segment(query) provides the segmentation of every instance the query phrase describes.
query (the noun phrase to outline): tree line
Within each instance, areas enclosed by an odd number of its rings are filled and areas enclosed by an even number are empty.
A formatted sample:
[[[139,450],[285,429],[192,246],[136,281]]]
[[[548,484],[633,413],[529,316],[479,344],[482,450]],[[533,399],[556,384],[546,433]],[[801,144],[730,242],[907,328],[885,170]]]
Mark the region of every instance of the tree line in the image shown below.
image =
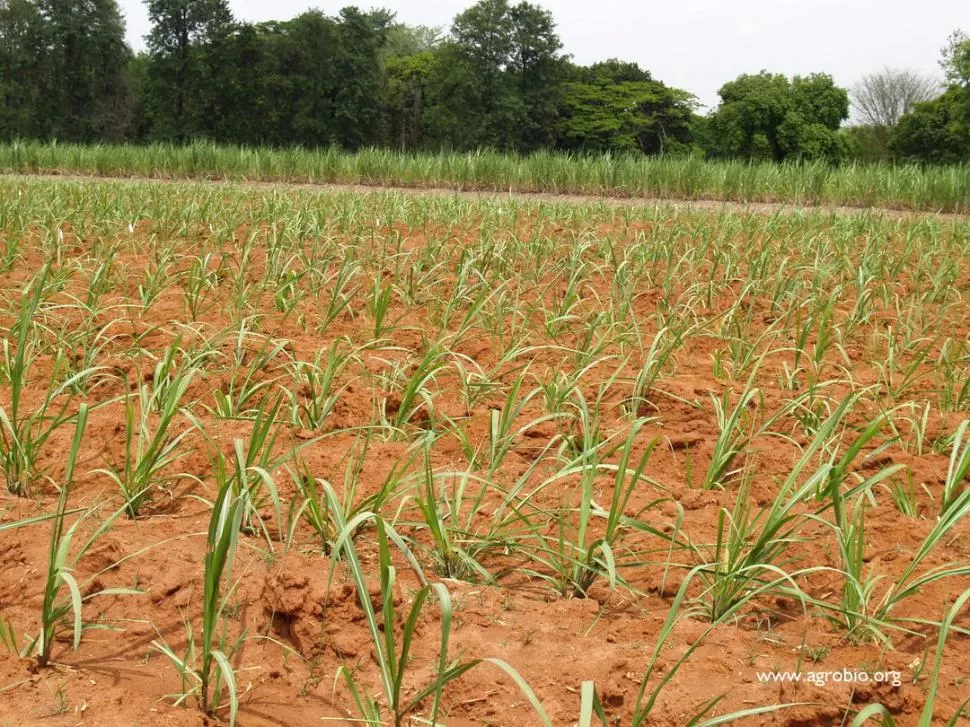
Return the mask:
[[[903,72],[885,70],[867,77],[849,93],[825,74],[789,77],[765,72],[743,75],[720,88],[720,105],[708,115],[699,115],[695,96],[665,84],[635,63],[611,59],[583,67],[564,52],[552,13],[526,1],[482,0],[457,15],[448,31],[399,23],[392,12],[345,7],[333,18],[314,9],[289,20],[251,24],[234,20],[226,0],[146,0],[151,25],[146,51],[135,54],[124,42],[124,22],[115,0],[0,0],[0,140],[23,138],[71,141],[183,142],[198,139],[249,145],[361,148],[383,146],[409,151],[496,149],[520,154],[546,149],[595,153],[687,154],[759,160],[906,160],[956,163],[970,158],[970,40],[958,31],[949,40],[942,61],[947,80],[943,85]],[[864,123],[846,126],[853,102]]]

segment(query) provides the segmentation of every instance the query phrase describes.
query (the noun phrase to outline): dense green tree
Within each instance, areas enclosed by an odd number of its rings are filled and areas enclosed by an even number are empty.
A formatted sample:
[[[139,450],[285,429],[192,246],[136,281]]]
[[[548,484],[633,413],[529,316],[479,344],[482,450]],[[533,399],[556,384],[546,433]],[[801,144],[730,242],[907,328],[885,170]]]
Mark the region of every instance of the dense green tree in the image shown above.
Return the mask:
[[[655,154],[684,152],[689,148],[694,101],[691,95],[653,80],[649,74],[637,65],[610,59],[587,68],[574,68],[564,93],[559,126],[559,147],[570,150],[601,152],[636,152]]]
[[[387,113],[386,144],[404,150],[418,150],[428,141],[426,112],[432,81],[435,76],[439,57],[438,50],[442,41],[442,32],[440,28],[432,28],[394,23],[387,30],[384,46],[380,51],[385,77],[385,104]]]
[[[334,105],[334,130],[336,143],[348,149],[357,149],[364,146],[378,145],[383,141],[385,114],[383,103],[384,80],[380,54],[385,44],[388,29],[393,22],[393,15],[382,9],[363,13],[354,6],[341,9],[338,27],[339,44],[335,59],[335,70],[339,79]]]
[[[221,96],[219,72],[223,67],[216,61],[232,28],[232,16],[226,0],[145,0],[152,28],[146,40],[152,61],[147,81],[145,111],[149,118],[153,137],[181,140],[205,135],[209,132],[219,110]]]
[[[33,132],[41,137],[77,141],[90,141],[106,138],[122,138],[127,134],[128,100],[124,71],[131,54],[124,41],[124,24],[115,0],[89,0],[82,2],[67,0],[40,0],[35,4],[40,20],[40,45],[35,67],[38,89],[33,112]]]
[[[290,20],[253,24],[234,22],[226,0],[145,0],[152,26],[146,52],[134,56],[123,42],[123,22],[115,0],[0,0],[0,140],[21,137],[75,140],[183,140],[198,138],[253,145],[338,145],[349,150],[385,144],[408,150],[491,148],[526,153],[541,149],[654,154],[686,153],[698,149],[711,156],[769,160],[885,158],[887,145],[897,158],[929,162],[965,161],[970,153],[970,39],[958,31],[949,38],[941,60],[950,88],[938,99],[913,105],[914,96],[887,95],[892,123],[840,129],[848,113],[848,94],[823,73],[789,79],[769,72],[741,76],[721,87],[719,109],[705,118],[696,116],[694,96],[663,84],[635,63],[612,59],[586,67],[573,65],[563,51],[552,14],[525,0],[481,0],[456,16],[449,31],[399,23],[389,11],[346,7],[333,17],[312,10]]]
[[[890,148],[894,155],[902,160],[929,163],[953,163],[970,161],[970,39],[961,31],[955,31],[949,38],[943,50],[940,64],[944,71],[948,85],[947,90],[936,99],[915,105],[912,110],[901,118],[892,133]]]
[[[115,0],[88,0],[81,2],[66,0],[0,0],[0,138],[27,137],[81,141],[124,138],[129,134],[131,105],[125,71],[131,53],[124,42],[124,25]]]
[[[791,83],[791,93],[794,109],[798,113],[810,124],[815,124],[835,132],[848,117],[850,104],[847,90],[836,86],[832,77],[827,74],[812,74],[808,76],[795,76]]]
[[[129,97],[129,105],[128,112],[130,120],[127,139],[131,141],[142,142],[149,140],[151,132],[145,110],[147,95],[148,80],[152,62],[150,55],[144,51],[132,55],[125,70],[125,76]]]
[[[566,59],[561,56],[562,45],[551,13],[527,2],[522,2],[508,9],[511,22],[511,49],[506,71],[518,94],[520,114],[517,120],[517,151],[528,152],[553,145],[560,101],[567,70]]]
[[[860,124],[843,127],[839,132],[845,151],[846,159],[859,162],[874,163],[887,160],[890,156],[889,144],[891,132],[885,128],[867,124]]]
[[[778,130],[791,108],[790,85],[787,78],[782,75],[763,72],[757,75],[743,75],[720,88],[721,104],[711,118],[711,130],[716,147],[713,151],[716,156],[743,157],[754,159],[783,159],[785,152],[778,138]]]
[[[460,147],[491,146],[501,148],[514,148],[515,123],[518,116],[517,99],[504,74],[512,52],[512,21],[507,0],[483,0],[458,15],[453,22],[450,41],[442,50],[444,61],[439,67],[442,73],[436,80],[441,91],[442,103],[448,109],[437,108],[438,132],[451,138],[454,145]]]
[[[789,159],[826,159],[837,161],[844,153],[844,143],[837,132],[842,122],[848,117],[849,103],[847,90],[836,87],[830,75],[814,74],[789,81],[785,76],[764,72],[754,75],[743,75],[723,86],[720,91],[721,104],[711,117],[711,138],[714,146],[710,151],[714,156],[780,160]]]
[[[387,78],[388,134],[388,143],[403,150],[417,150],[426,147],[428,125],[425,112],[431,90],[432,79],[440,75],[438,70],[439,56],[432,50],[426,50],[412,55],[400,56],[390,56],[385,59],[385,70]]]
[[[276,146],[295,144],[318,146],[338,143],[334,122],[336,102],[340,81],[337,69],[337,57],[341,40],[337,21],[318,11],[308,11],[289,21],[237,26],[224,44],[229,72],[223,87],[227,100],[236,111],[223,122],[216,138],[239,141],[243,143]]]
[[[196,133],[220,142],[231,142],[249,145],[258,145],[279,143],[269,131],[273,124],[280,124],[281,117],[270,98],[272,94],[267,84],[272,76],[271,67],[275,67],[265,27],[249,24],[237,24],[220,41],[207,50],[209,61],[218,66],[219,94],[218,103],[219,117],[208,120],[204,125],[196,126]]]
[[[36,4],[28,0],[0,0],[0,139],[8,140],[12,138],[37,136],[41,133],[37,126],[36,111],[42,88],[43,72],[41,61],[44,46],[43,42],[42,19]]]
[[[268,54],[275,62],[269,86],[269,100],[275,98],[283,122],[277,133],[284,139],[289,136],[290,142],[313,146],[335,144],[336,140],[331,123],[334,116],[334,101],[339,80],[332,56],[339,40],[336,21],[317,11],[310,11],[281,26],[280,31],[273,40],[272,50]]]
[[[429,110],[430,123],[434,134],[448,145],[460,148],[490,147],[508,150],[528,151],[551,143],[564,80],[564,60],[559,51],[561,46],[551,14],[525,1],[511,7],[506,0],[482,0],[455,17],[449,39],[439,50],[439,62],[431,82],[434,102]]]
[[[215,140],[249,144],[321,146],[334,144],[350,149],[385,143],[386,97],[384,70],[380,58],[391,16],[383,11],[364,13],[349,6],[336,19],[311,10],[289,21],[233,25],[230,31],[204,49],[220,83],[208,106],[213,111],[206,124],[197,124],[195,133]]]
[[[576,80],[587,82],[606,82],[613,83],[636,82],[654,82],[653,78],[649,71],[642,69],[636,62],[629,62],[614,58],[595,63],[588,67],[574,67],[573,75]]]
[[[442,29],[438,27],[418,26],[410,26],[403,23],[394,22],[388,27],[385,34],[384,44],[380,51],[380,56],[383,61],[391,59],[401,59],[427,52],[432,52],[440,45],[443,36]]]
[[[942,164],[970,161],[970,88],[952,85],[946,92],[933,101],[917,104],[911,112],[902,117],[893,132],[890,147],[894,155],[905,161],[911,161]]]

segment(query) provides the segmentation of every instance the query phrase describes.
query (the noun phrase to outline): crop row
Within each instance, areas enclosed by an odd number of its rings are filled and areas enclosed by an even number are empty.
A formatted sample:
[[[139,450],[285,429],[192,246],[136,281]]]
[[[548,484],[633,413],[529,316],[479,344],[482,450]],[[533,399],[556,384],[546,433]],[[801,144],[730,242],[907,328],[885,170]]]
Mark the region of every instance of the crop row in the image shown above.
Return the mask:
[[[967,213],[970,209],[970,170],[967,166],[859,165],[832,166],[826,163],[755,163],[744,161],[708,161],[697,158],[626,156],[586,156],[545,152],[520,157],[495,152],[411,154],[376,148],[352,153],[334,149],[274,149],[222,146],[201,142],[190,145],[79,145],[15,142],[0,145],[0,171],[21,173],[63,173],[160,178],[191,178],[430,187],[501,192],[538,192],[668,199],[699,199],[886,208]]]

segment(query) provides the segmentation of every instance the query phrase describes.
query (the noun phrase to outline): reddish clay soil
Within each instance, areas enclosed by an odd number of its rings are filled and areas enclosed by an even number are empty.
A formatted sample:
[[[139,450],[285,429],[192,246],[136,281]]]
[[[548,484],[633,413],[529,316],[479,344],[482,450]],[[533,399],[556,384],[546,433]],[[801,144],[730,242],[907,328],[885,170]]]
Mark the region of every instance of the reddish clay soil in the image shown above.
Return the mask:
[[[84,619],[103,628],[87,630],[76,653],[66,631],[46,669],[0,649],[0,725],[213,725],[190,700],[175,707],[182,685],[174,667],[152,644],[163,640],[181,655],[186,647],[186,622],[200,628],[205,534],[214,490],[209,443],[193,428],[185,440],[189,453],[167,471],[180,476],[158,488],[138,519],[119,517],[78,565],[76,576],[89,593],[116,587],[137,588],[141,594],[94,598],[85,605]],[[623,542],[641,565],[622,571],[630,585],[612,589],[600,578],[583,597],[563,597],[515,549],[485,554],[481,560],[492,573],[507,572],[495,585],[446,579],[454,604],[452,658],[502,658],[522,673],[557,726],[576,723],[583,680],[593,680],[613,725],[629,723],[644,669],[692,556],[647,533]],[[900,725],[915,724],[924,702],[937,632],[929,626],[893,636],[893,648],[848,636],[817,609],[774,594],[760,599],[708,635],[661,693],[647,724],[682,726],[704,701],[724,695],[712,715],[784,702],[806,704],[741,722],[768,725],[843,725],[849,712],[876,701],[888,707]],[[247,635],[233,660],[242,695],[239,725],[354,724],[352,701],[336,670],[346,664],[379,695],[373,648],[356,591],[304,520],[295,524],[289,545],[280,542],[270,510],[265,511],[272,544],[254,534],[243,535],[233,575],[239,586],[227,615],[233,634]],[[124,450],[124,380],[150,382],[158,355],[180,335],[187,351],[230,325],[228,283],[209,294],[194,333],[188,326],[183,287],[172,281],[144,313],[135,286],[152,262],[150,230],[136,230],[117,256],[117,287],[100,323],[118,321],[95,363],[106,368],[83,398],[93,405],[70,500],[72,508],[100,508],[79,527],[84,534],[123,503],[116,488],[98,469],[119,462]],[[698,488],[718,434],[710,399],[745,383],[712,377],[712,357],[724,342],[695,336],[683,345],[651,393],[642,413],[652,418],[637,437],[636,456],[658,440],[645,472],[656,487],[644,482],[624,509],[663,533],[678,529],[696,543],[712,543],[720,507],[734,507],[738,482],[710,492]],[[276,446],[280,453],[298,446],[309,472],[340,485],[361,426],[372,423],[381,397],[380,375],[396,362],[417,363],[433,330],[424,306],[394,299],[387,345],[366,351],[339,377],[343,388],[333,412],[317,432],[283,423]],[[892,464],[905,465],[916,483],[920,517],[904,517],[884,493],[868,508],[866,561],[888,580],[902,572],[933,523],[949,451],[914,453],[895,443],[855,468],[864,474]],[[486,393],[468,408],[453,367],[433,380],[434,404],[408,424],[404,439],[375,437],[360,468],[358,500],[375,493],[424,428],[453,419],[474,446],[487,446],[491,412],[505,397]],[[51,528],[47,522],[0,533],[0,611],[19,634],[36,634]],[[257,376],[292,389],[287,363],[310,360],[341,336],[360,346],[373,338],[374,321],[362,293],[323,335],[274,310],[271,293],[259,293],[249,304],[264,313],[259,332],[289,343]],[[524,694],[496,666],[483,663],[446,688],[443,721],[450,725],[538,725]],[[487,371],[500,366],[499,382],[509,388],[528,360],[537,382],[574,369],[575,356],[561,347],[585,345],[578,329],[550,338],[541,324],[530,321],[529,346],[556,345],[503,364],[499,344],[479,331],[461,340],[456,351]],[[227,391],[241,373],[228,366],[235,341],[228,335],[217,346],[227,359],[208,359],[184,398],[209,438],[227,454],[235,437],[247,437],[252,423],[215,416],[213,391]],[[750,444],[751,502],[760,507],[771,503],[806,439],[788,419],[774,428],[790,437],[761,436]],[[64,426],[43,449],[46,480],[37,481],[26,499],[0,494],[0,523],[52,512],[73,430]],[[945,650],[936,703],[941,724],[970,692],[970,636],[954,632]],[[555,420],[524,432],[494,478],[505,487],[516,481],[553,438],[583,434]],[[899,671],[900,684],[764,684],[755,675],[761,670],[841,671]],[[788,570],[839,563],[830,527],[806,524],[780,564]],[[951,579],[931,584],[904,602],[895,615],[939,621],[968,582]],[[412,693],[434,673],[440,626],[434,602],[428,602],[405,691]],[[477,242],[475,229],[399,229],[403,250],[420,250],[433,237],[452,270],[463,245]],[[383,514],[397,522],[434,580],[427,529],[416,527],[413,492],[384,506]],[[681,621],[659,658],[653,686],[708,626],[699,616]],[[756,380],[765,398],[758,411],[772,413],[793,395],[779,386],[786,354],[768,359]],[[970,523],[963,522],[920,569],[970,559]],[[554,240],[556,254],[566,255],[576,238],[573,229],[526,217],[516,233],[522,239],[540,232]],[[871,329],[849,340],[847,367],[858,382],[875,382],[878,372],[866,358]],[[445,435],[430,450],[435,470],[468,469],[459,438]],[[578,478],[563,479],[534,499],[550,511],[577,503]],[[627,432],[621,385],[606,390],[603,432]],[[811,597],[837,603],[841,580],[829,571],[799,579]],[[24,262],[0,277],[2,289],[12,300],[42,259],[29,251]],[[612,235],[618,249],[650,231],[649,225],[607,224],[592,232]],[[616,358],[585,373],[581,387],[590,401],[619,364]],[[377,597],[374,530],[365,528],[356,541]],[[36,406],[54,358],[47,354],[32,367],[28,400]],[[970,335],[970,296],[948,311],[953,338]],[[927,440],[953,432],[963,416],[932,410]],[[589,306],[610,295],[611,280],[593,275],[582,292]],[[646,320],[661,301],[660,288],[639,290],[637,312]],[[398,602],[406,609],[418,583],[401,561]],[[84,294],[91,282],[76,271],[53,301]],[[281,464],[275,473],[286,513],[297,492]],[[172,242],[179,254],[194,254],[208,242],[203,233]],[[736,301],[726,291],[699,309],[711,319]],[[64,231],[73,256],[87,255],[98,241],[73,237]],[[56,312],[58,326],[83,326],[83,314],[68,308]],[[878,410],[872,397],[849,416],[854,425],[864,423]],[[537,395],[518,416],[524,423],[548,412]],[[487,527],[491,493],[470,518],[472,528]],[[555,290],[521,293],[549,305],[564,290],[560,280]],[[535,485],[556,471],[545,459],[528,477]],[[597,478],[597,502],[610,501],[611,478]],[[324,296],[306,301],[304,314],[311,320],[326,303]],[[767,303],[755,302],[762,331],[773,321]],[[257,249],[248,275],[258,281],[266,261]],[[917,385],[910,398],[933,389],[930,381]],[[963,612],[955,625],[970,629],[970,614]],[[259,345],[246,341],[248,363]],[[602,355],[618,354],[617,345],[607,343]],[[0,406],[10,402],[7,387],[0,391]],[[386,396],[389,413],[401,404]],[[192,428],[180,417],[176,431]],[[849,390],[839,383],[829,395]]]

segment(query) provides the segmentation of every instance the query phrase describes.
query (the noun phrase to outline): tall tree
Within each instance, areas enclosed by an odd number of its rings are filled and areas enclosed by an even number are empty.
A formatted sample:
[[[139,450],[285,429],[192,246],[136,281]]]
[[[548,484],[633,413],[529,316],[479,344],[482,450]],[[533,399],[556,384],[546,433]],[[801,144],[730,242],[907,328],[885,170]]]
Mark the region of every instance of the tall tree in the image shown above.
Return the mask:
[[[321,146],[335,144],[351,150],[385,142],[386,101],[384,68],[381,62],[381,53],[392,16],[384,11],[362,12],[350,6],[334,19],[318,11],[308,11],[288,22],[269,22],[256,25],[235,24],[230,32],[209,47],[209,66],[218,71],[218,93],[212,97],[219,109],[210,114],[218,123],[198,127],[207,138],[252,144]]]
[[[277,40],[277,46],[282,52],[274,54],[279,64],[270,99],[275,98],[289,120],[283,127],[289,127],[292,140],[310,146],[338,144],[333,125],[337,88],[341,82],[333,59],[341,39],[337,22],[318,11],[308,11],[283,26],[283,34]]]
[[[947,90],[934,100],[915,104],[913,109],[900,119],[892,135],[890,146],[894,154],[903,160],[930,163],[953,163],[970,161],[970,39],[960,30],[950,35],[942,53],[940,64],[944,70],[948,85]]]
[[[125,71],[125,77],[129,95],[129,116],[130,120],[127,137],[129,141],[144,142],[150,138],[151,129],[145,110],[145,105],[147,101],[147,86],[152,60],[148,53],[143,50],[131,56]]]
[[[756,75],[743,75],[723,86],[720,91],[722,102],[710,119],[710,131],[714,146],[709,152],[715,156],[781,160],[788,159],[825,159],[836,161],[844,155],[844,141],[837,132],[841,124],[848,116],[849,104],[848,93],[835,85],[833,79],[825,74],[814,74],[789,80],[784,76],[763,71]]]
[[[426,134],[428,126],[425,110],[428,103],[432,80],[436,73],[442,36],[441,29],[395,23],[388,29],[383,47],[380,53],[383,64],[386,86],[385,97],[388,119],[386,143],[404,150],[417,150],[430,140]]]
[[[246,144],[279,146],[296,144],[315,146],[337,143],[334,126],[334,110],[340,82],[336,66],[340,43],[338,22],[318,11],[308,11],[287,22],[267,22],[256,25],[240,24],[216,47],[221,68],[221,101],[226,109],[218,128],[212,130],[212,138]]]
[[[952,86],[970,86],[970,37],[963,30],[955,30],[948,38],[946,44],[942,50],[940,64],[945,74],[948,84]]]
[[[555,131],[567,66],[561,54],[562,44],[556,32],[555,22],[551,13],[527,2],[522,2],[508,9],[511,26],[511,45],[507,68],[520,99],[521,116],[517,123],[519,151],[531,151],[550,146],[555,142]]]
[[[393,58],[405,58],[425,52],[433,52],[441,43],[444,34],[440,27],[419,26],[410,26],[403,23],[395,22],[388,27],[385,34],[384,44],[380,53],[382,60],[387,60]]]
[[[941,93],[940,83],[935,78],[909,70],[894,69],[886,67],[876,72],[866,75],[852,88],[851,95],[852,105],[860,121],[867,125],[884,129],[890,129],[896,125],[901,117],[910,111],[914,104],[931,100]]]
[[[116,0],[39,0],[36,5],[42,21],[42,47],[39,62],[42,69],[38,110],[40,118],[35,130],[42,136],[77,141],[85,141],[124,136],[128,105],[124,71],[131,54],[124,41],[124,25]]]
[[[690,94],[666,86],[653,78],[636,64],[611,59],[588,67],[574,67],[562,101],[558,144],[560,148],[579,151],[659,154],[686,151],[690,142],[694,100]]]
[[[890,147],[894,154],[902,160],[938,164],[950,164],[970,161],[970,89],[952,85],[946,92],[933,101],[916,104],[912,111],[901,118],[892,135]]]
[[[31,137],[39,133],[36,127],[37,107],[43,79],[40,59],[43,52],[43,22],[35,3],[28,0],[0,0],[0,139],[7,140],[18,137]]]
[[[549,13],[527,2],[512,6],[505,0],[482,0],[454,18],[449,40],[442,48],[438,74],[433,83],[437,91],[437,103],[432,112],[434,127],[444,140],[460,148],[488,147],[526,151],[550,142],[564,79],[560,42],[555,32],[555,25]]]
[[[889,146],[891,133],[901,118],[912,110],[915,104],[931,100],[941,92],[940,83],[932,77],[907,70],[892,69],[888,67],[863,77],[851,90],[852,105],[862,126],[849,134],[855,157],[873,160],[884,159],[889,156]]]
[[[219,69],[216,73],[219,82],[218,95],[218,118],[196,128],[207,137],[216,141],[252,145],[275,144],[271,130],[272,120],[280,121],[280,114],[268,116],[266,81],[269,74],[267,55],[272,52],[263,26],[241,23],[234,25],[231,31],[207,51],[210,63]]]
[[[335,69],[340,81],[335,98],[334,127],[336,142],[345,148],[352,149],[378,145],[383,141],[385,112],[383,95],[384,79],[380,55],[386,41],[387,32],[393,21],[393,15],[383,9],[364,12],[353,6],[340,10],[338,29],[339,45]]]
[[[721,103],[711,118],[711,128],[716,147],[713,151],[717,156],[783,160],[786,152],[779,138],[778,130],[791,108],[790,83],[785,76],[764,71],[756,75],[742,75],[720,88]]]
[[[156,137],[183,140],[205,133],[208,120],[205,113],[206,105],[216,100],[219,92],[214,59],[217,44],[226,40],[232,25],[232,16],[226,0],[145,0],[152,27],[146,41],[153,61],[146,90],[149,102],[146,106]]]
[[[428,125],[426,108],[432,87],[432,80],[438,73],[439,55],[431,49],[403,56],[388,56],[384,62],[387,81],[386,97],[388,108],[388,144],[410,151],[421,149],[434,140],[427,137]]]
[[[449,120],[449,125],[454,124],[454,138],[459,147],[490,146],[509,148],[515,145],[511,138],[515,126],[514,120],[517,115],[516,100],[504,74],[512,52],[512,21],[507,0],[482,0],[458,15],[452,24],[451,42],[445,50],[449,61],[441,68],[450,74],[444,81],[446,103],[458,112],[454,121]]]

